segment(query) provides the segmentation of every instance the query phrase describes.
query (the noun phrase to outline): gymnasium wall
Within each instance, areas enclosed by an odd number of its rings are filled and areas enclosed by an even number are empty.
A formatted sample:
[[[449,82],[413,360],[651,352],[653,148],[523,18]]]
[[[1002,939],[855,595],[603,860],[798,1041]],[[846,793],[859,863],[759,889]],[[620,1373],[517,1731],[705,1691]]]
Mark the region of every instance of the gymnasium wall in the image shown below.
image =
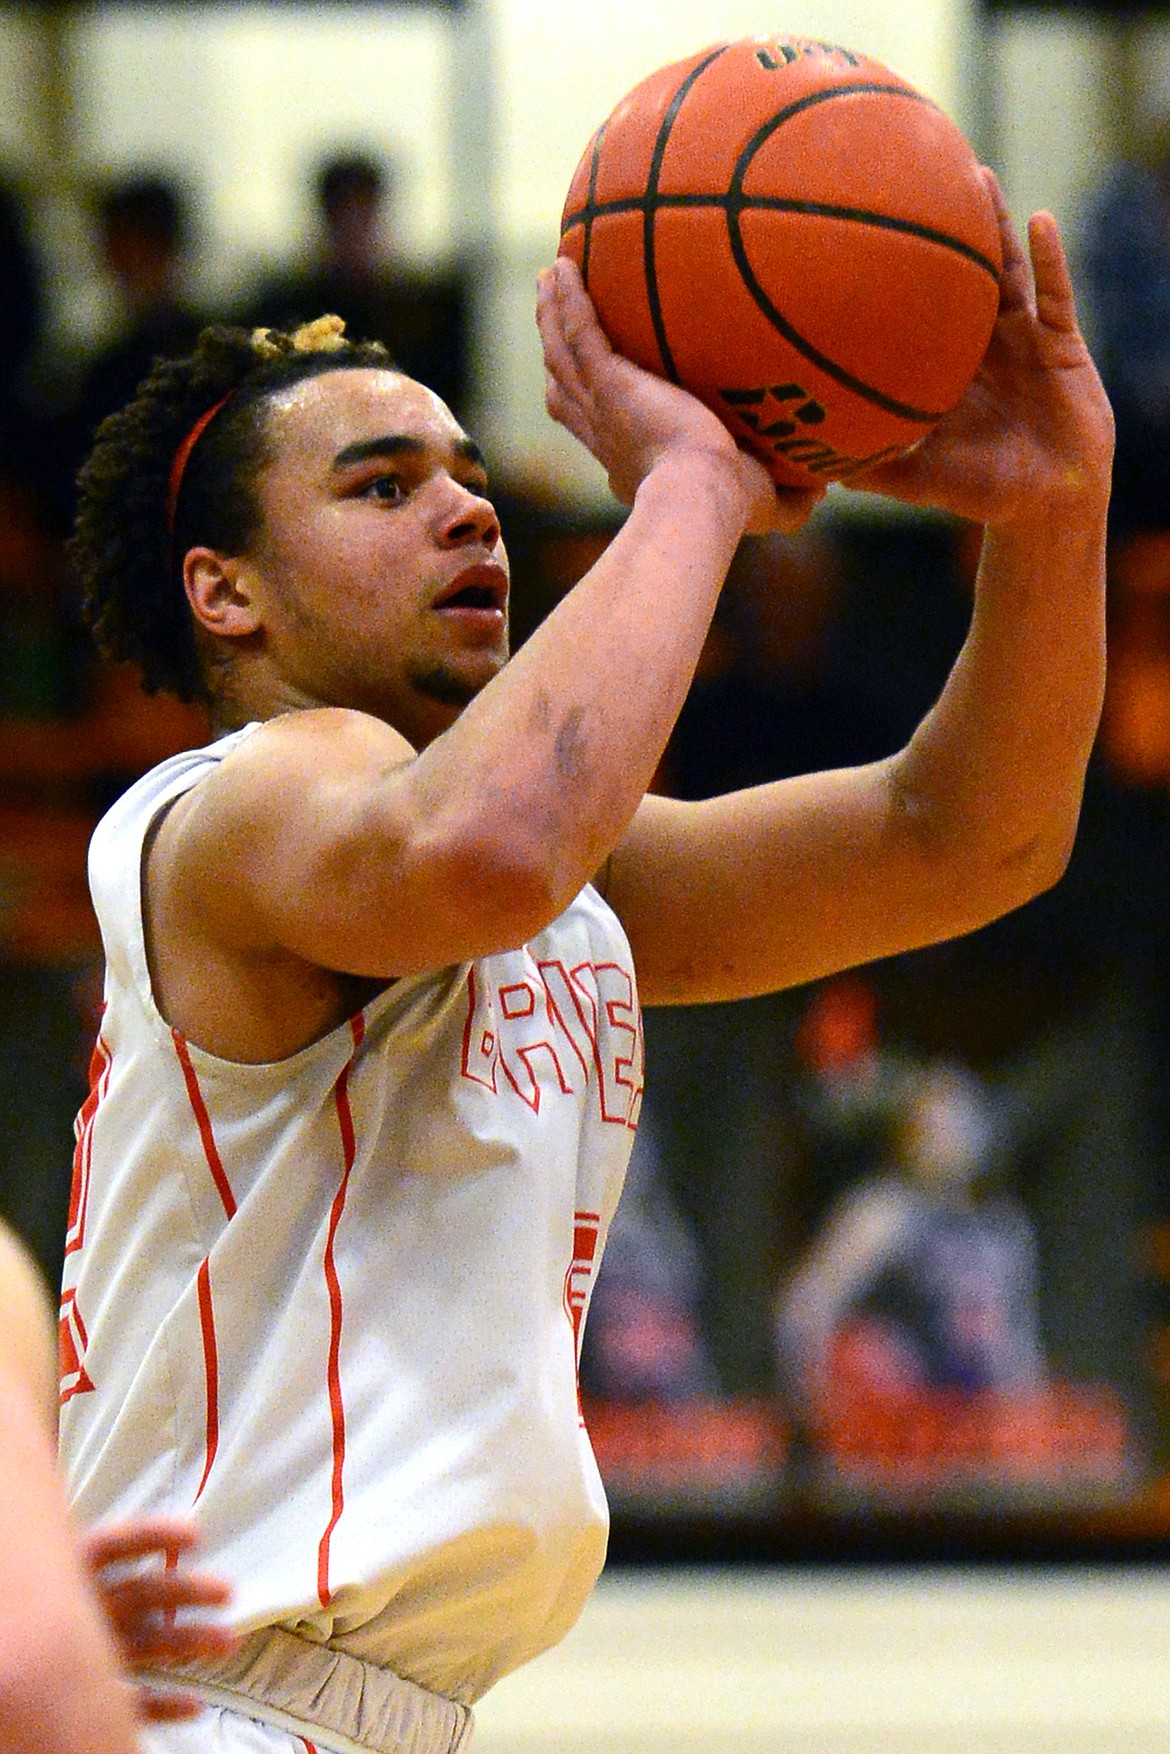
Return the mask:
[[[986,13],[971,0],[797,0],[780,8],[751,0],[620,0],[476,0],[454,9],[412,5],[83,6],[37,13],[0,8],[0,157],[23,167],[39,186],[45,243],[54,258],[59,324],[83,337],[100,331],[109,314],[72,198],[77,176],[149,163],[187,179],[199,203],[203,227],[196,274],[209,297],[228,295],[263,259],[294,254],[306,244],[311,222],[304,177],[321,150],[343,141],[380,147],[394,156],[402,170],[400,241],[406,253],[425,261],[472,249],[479,260],[477,334],[491,361],[479,426],[498,465],[554,472],[590,498],[605,492],[593,465],[543,416],[541,371],[532,318],[532,278],[554,247],[561,201],[576,159],[596,125],[627,88],[655,66],[711,40],[780,26],[845,42],[883,59],[924,88],[957,118],[1001,173],[1017,215],[1047,204],[1070,226],[1111,145],[1110,56],[1102,53],[1103,27],[1080,14]],[[1170,30],[1150,25],[1137,58],[1154,103],[1170,89]]]

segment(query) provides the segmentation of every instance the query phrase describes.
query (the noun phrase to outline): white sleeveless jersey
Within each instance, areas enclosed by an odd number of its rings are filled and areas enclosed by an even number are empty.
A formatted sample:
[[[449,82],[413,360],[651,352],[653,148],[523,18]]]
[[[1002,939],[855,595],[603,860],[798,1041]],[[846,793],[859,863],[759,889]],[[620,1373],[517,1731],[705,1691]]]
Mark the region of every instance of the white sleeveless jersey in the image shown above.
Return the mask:
[[[575,1364],[592,1281],[628,1158],[641,1092],[642,1036],[629,947],[615,916],[591,887],[527,947],[394,984],[325,1038],[280,1063],[242,1066],[205,1053],[167,1025],[151,998],[139,898],[143,838],[160,811],[223,760],[250,728],[158,766],[115,804],[93,836],[89,874],[107,955],[105,1006],[77,1137],[62,1308],[62,1453],[76,1509],[85,1522],[156,1511],[193,1513],[205,1534],[199,1562],[234,1580],[234,1617],[243,1631],[274,1624],[338,1647],[466,1704],[568,1630],[604,1562],[606,1503],[578,1406]]]

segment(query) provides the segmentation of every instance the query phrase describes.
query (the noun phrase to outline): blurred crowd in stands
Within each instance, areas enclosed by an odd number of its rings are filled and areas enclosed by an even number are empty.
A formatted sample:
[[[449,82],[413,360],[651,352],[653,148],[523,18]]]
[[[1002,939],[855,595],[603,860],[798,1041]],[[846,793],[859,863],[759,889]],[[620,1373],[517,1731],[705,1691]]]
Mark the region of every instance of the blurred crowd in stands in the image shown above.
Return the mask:
[[[781,1398],[795,1448],[823,1440],[811,1383],[830,1354],[903,1390],[916,1369],[924,1389],[981,1393],[1023,1384],[1105,1385],[1120,1411],[1127,1455],[1170,1468],[1170,311],[1170,155],[1112,171],[1086,216],[1077,267],[1095,345],[1119,414],[1118,476],[1111,563],[1112,665],[1106,714],[1070,873],[1053,893],[992,929],[810,992],[646,1017],[649,1082],[641,1136],[587,1333],[582,1389],[596,1400],[633,1404]],[[275,264],[228,309],[204,310],[191,293],[196,218],[181,187],[148,171],[92,191],[94,247],[112,291],[117,319],[102,342],[83,349],[53,334],[29,206],[14,184],[0,186],[0,1203],[56,1280],[68,1198],[72,1119],[85,1094],[86,1059],[100,1000],[100,953],[85,887],[85,844],[99,813],[132,777],[174,750],[205,739],[200,709],[141,694],[133,677],[98,666],[81,623],[64,553],[77,469],[103,416],[126,401],[156,355],[183,352],[209,320],[283,326],[333,310],[465,414],[477,401],[468,273],[407,270],[394,253],[394,166],[348,151],[332,156],[313,173],[319,242],[309,260]],[[966,627],[978,532],[937,519],[879,516],[862,503],[824,512],[798,541],[743,544],[658,784],[686,797],[888,754],[908,736],[938,690]],[[504,479],[496,488],[515,573],[514,629],[521,640],[605,546],[615,519],[537,497]]]

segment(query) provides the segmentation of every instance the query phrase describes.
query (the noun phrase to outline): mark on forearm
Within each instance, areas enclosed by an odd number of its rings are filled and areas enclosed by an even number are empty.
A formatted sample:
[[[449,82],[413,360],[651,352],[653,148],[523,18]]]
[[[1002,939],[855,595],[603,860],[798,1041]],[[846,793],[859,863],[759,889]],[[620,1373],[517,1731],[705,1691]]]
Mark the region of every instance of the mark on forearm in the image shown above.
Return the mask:
[[[585,706],[579,705],[569,709],[556,733],[554,752],[556,767],[560,776],[567,781],[577,781],[586,773],[588,748],[584,730]]]
[[[551,724],[553,715],[551,697],[542,690],[537,692],[531,703],[529,711],[529,730],[534,735],[538,735],[546,731]]]

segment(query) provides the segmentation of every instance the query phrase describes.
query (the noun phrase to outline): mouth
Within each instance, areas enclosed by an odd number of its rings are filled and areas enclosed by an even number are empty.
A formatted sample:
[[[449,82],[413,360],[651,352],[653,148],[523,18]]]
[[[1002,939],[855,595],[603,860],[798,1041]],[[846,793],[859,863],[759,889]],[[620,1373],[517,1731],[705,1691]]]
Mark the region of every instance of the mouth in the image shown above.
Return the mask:
[[[493,563],[482,563],[466,568],[440,590],[432,602],[432,608],[442,612],[460,611],[487,612],[502,616],[507,606],[508,594],[508,577],[503,568]]]

